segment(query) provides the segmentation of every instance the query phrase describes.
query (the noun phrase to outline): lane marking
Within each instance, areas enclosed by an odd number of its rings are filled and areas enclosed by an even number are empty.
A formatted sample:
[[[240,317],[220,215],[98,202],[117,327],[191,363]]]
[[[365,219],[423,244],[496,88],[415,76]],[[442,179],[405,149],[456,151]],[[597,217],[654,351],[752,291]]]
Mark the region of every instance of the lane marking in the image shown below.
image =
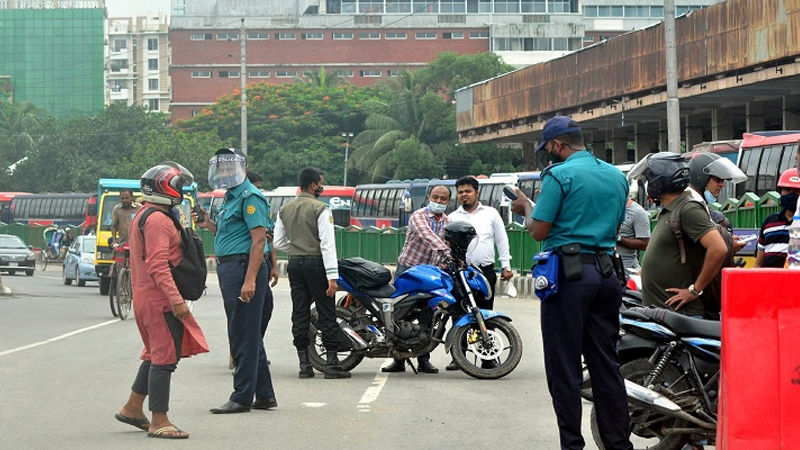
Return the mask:
[[[64,339],[75,335],[111,324],[119,322],[119,319],[113,319],[105,322],[80,329],[54,337],[49,339],[2,352],[0,352],[0,357],[33,348]]]
[[[359,412],[364,413],[370,412],[370,403],[374,402],[379,396],[388,379],[389,373],[384,373],[379,369],[370,387],[366,390],[357,406]],[[386,362],[393,361],[390,359],[386,359]]]

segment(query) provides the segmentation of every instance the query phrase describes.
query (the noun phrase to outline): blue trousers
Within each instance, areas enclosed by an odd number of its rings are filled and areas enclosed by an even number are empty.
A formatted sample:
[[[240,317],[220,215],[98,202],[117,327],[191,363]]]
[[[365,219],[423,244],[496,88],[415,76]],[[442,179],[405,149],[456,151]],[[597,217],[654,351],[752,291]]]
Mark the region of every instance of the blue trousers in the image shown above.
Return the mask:
[[[607,450],[632,450],[627,398],[623,379],[619,371],[619,361],[616,346],[619,336],[619,312],[622,288],[614,274],[605,278],[595,264],[583,263],[583,279],[575,281],[566,281],[562,267],[559,268],[559,287],[557,293],[543,301],[541,307],[541,323],[547,380],[558,422],[562,450],[579,450],[584,448],[585,442],[581,434],[582,404],[580,393],[580,385],[582,381],[582,353],[589,369],[599,429],[604,446]]]
[[[249,260],[245,258],[220,264],[217,269],[217,273],[227,318],[229,345],[235,368],[233,379],[235,391],[230,395],[230,400],[243,405],[250,405],[254,399],[263,400],[275,398],[263,337],[273,310],[273,298],[268,279],[269,270],[267,262],[262,262],[256,277],[256,292],[247,304],[239,299]]]

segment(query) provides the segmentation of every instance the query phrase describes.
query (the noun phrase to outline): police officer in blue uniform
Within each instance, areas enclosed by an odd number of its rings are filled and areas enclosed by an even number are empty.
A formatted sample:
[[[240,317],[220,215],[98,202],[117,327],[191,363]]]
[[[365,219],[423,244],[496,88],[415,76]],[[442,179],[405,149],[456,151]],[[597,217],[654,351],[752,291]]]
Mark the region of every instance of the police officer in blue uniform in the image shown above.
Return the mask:
[[[220,149],[210,161],[209,172],[209,183],[213,189],[227,189],[223,205],[216,211],[214,220],[206,220],[196,224],[203,228],[207,228],[215,234],[214,247],[218,262],[217,273],[227,318],[229,343],[234,365],[234,390],[228,402],[209,411],[215,414],[244,413],[254,409],[269,409],[277,406],[263,341],[266,326],[262,326],[265,311],[272,312],[272,297],[269,293],[269,273],[264,258],[267,228],[271,228],[268,203],[265,197],[246,177],[246,157],[240,151],[232,149]]]
[[[542,242],[542,250],[558,256],[556,292],[551,292],[541,303],[541,323],[547,380],[558,422],[562,450],[583,449],[585,444],[581,431],[581,409],[582,353],[590,373],[599,430],[606,450],[631,450],[628,405],[616,347],[618,336],[622,287],[618,275],[621,269],[612,256],[619,227],[624,220],[628,186],[625,178],[619,170],[595,157],[585,149],[581,129],[578,123],[565,116],[555,116],[544,125],[542,140],[536,151],[545,150],[557,163],[542,171],[542,188],[536,204],[531,204],[519,189],[512,207],[516,213],[526,218],[526,226],[532,238]],[[547,265],[547,259],[538,263]]]

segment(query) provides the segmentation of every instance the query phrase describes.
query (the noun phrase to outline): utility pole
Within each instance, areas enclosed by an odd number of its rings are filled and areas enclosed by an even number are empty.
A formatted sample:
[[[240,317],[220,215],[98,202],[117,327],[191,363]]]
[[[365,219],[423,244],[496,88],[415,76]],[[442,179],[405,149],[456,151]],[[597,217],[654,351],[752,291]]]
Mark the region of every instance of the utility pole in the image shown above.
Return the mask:
[[[343,184],[346,188],[347,184],[347,166],[350,142],[350,139],[354,136],[352,132],[342,132],[341,135],[345,140],[346,148],[344,163],[344,169]]]
[[[667,97],[667,120],[668,142],[668,152],[680,153],[681,138],[680,129],[680,110],[678,94],[677,75],[677,59],[676,44],[675,21],[675,4],[674,0],[664,0],[665,27],[666,73]]]
[[[241,18],[240,39],[240,47],[241,51],[240,72],[241,110],[241,150],[246,157],[247,154],[247,103],[246,80],[247,73],[246,70],[246,33],[244,25],[245,19]]]

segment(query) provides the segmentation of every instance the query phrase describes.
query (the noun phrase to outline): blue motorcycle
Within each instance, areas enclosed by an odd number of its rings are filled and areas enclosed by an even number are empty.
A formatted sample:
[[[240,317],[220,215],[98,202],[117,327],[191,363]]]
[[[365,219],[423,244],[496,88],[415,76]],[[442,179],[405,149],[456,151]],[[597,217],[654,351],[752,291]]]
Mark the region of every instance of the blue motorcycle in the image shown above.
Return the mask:
[[[497,379],[507,375],[515,369],[522,357],[522,341],[509,316],[490,310],[481,309],[476,306],[476,298],[488,297],[492,288],[480,270],[465,264],[467,246],[476,236],[474,228],[465,222],[456,222],[445,227],[445,240],[450,245],[451,253],[444,265],[445,269],[424,264],[410,268],[391,283],[391,273],[381,265],[361,258],[340,259],[338,285],[348,293],[337,302],[336,314],[340,327],[339,359],[341,368],[348,371],[354,368],[365,358],[392,358],[409,359],[430,352],[442,343],[463,372],[477,379]],[[317,323],[317,312],[312,309],[310,356],[313,367],[322,372],[325,366],[325,350]],[[452,320],[453,324],[448,331],[448,323]]]

